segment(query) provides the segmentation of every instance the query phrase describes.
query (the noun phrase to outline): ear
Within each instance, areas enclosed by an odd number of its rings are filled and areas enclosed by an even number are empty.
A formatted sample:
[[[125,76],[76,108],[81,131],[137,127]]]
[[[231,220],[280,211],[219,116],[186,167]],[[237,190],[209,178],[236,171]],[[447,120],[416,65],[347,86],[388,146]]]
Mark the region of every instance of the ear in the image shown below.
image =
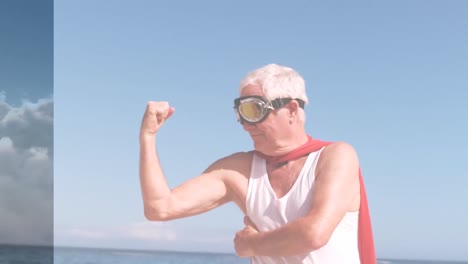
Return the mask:
[[[293,100],[289,102],[285,107],[288,109],[290,117],[295,119],[298,116],[299,104],[296,100]]]

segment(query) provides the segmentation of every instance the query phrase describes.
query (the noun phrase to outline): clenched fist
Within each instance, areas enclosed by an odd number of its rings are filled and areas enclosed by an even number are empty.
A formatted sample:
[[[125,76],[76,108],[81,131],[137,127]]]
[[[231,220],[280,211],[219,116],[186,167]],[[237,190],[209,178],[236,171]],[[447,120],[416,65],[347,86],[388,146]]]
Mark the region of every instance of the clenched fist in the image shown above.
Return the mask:
[[[152,102],[148,102],[142,121],[140,132],[140,136],[154,136],[166,120],[174,113],[175,109],[172,107],[170,107],[168,102]]]
[[[254,243],[252,238],[254,238],[259,233],[255,224],[251,221],[249,217],[245,216],[244,219],[245,228],[244,229],[237,232],[235,237],[234,240],[234,247],[237,255],[241,257],[246,257],[255,256],[254,248],[253,247]]]

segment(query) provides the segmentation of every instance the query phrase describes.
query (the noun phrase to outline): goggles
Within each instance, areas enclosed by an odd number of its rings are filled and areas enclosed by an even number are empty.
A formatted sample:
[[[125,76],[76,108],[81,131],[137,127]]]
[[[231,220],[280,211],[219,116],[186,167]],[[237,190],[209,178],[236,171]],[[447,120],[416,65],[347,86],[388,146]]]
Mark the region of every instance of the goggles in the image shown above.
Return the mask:
[[[262,96],[243,96],[245,97],[240,97],[234,100],[234,107],[237,117],[238,121],[242,124],[245,122],[250,124],[254,124],[259,123],[266,119],[269,113],[273,110],[281,108],[293,100],[298,101],[300,107],[303,108],[305,104],[303,100],[296,98],[297,99],[287,98],[278,98],[270,101],[266,98]]]

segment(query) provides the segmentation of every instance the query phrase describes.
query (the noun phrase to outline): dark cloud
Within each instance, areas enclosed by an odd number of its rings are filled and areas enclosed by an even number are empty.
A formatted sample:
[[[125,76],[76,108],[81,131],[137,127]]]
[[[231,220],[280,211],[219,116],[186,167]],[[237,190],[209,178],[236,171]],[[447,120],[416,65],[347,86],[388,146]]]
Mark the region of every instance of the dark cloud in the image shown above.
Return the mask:
[[[4,96],[0,96],[0,243],[52,245],[53,241],[53,103],[52,99],[42,99],[34,103],[24,101],[20,107],[13,107],[6,102]]]
[[[10,110],[10,106],[4,101],[4,98],[1,93],[0,96],[0,120],[3,120],[4,116],[7,115]]]

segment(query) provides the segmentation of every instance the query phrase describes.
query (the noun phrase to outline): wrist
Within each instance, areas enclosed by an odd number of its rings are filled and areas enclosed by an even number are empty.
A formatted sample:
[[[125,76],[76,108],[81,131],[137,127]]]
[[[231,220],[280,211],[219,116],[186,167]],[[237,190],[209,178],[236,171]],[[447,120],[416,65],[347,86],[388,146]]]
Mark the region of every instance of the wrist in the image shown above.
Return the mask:
[[[150,143],[155,142],[156,136],[156,134],[152,134],[143,132],[140,132],[139,139],[140,139],[140,143]]]
[[[251,256],[256,256],[260,255],[259,252],[259,246],[261,245],[260,241],[261,239],[262,233],[255,233],[251,238],[249,242],[250,245],[249,246],[251,252],[250,253]]]

